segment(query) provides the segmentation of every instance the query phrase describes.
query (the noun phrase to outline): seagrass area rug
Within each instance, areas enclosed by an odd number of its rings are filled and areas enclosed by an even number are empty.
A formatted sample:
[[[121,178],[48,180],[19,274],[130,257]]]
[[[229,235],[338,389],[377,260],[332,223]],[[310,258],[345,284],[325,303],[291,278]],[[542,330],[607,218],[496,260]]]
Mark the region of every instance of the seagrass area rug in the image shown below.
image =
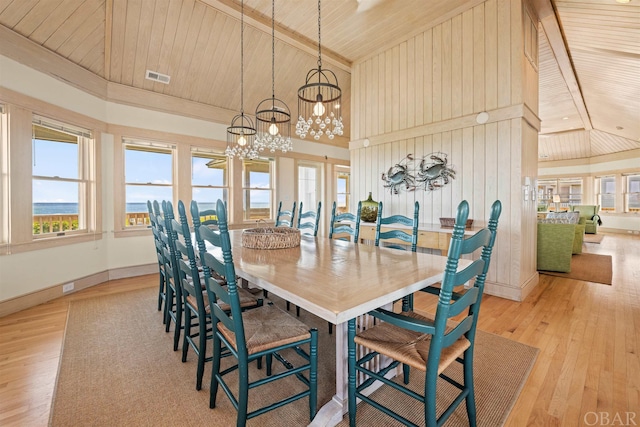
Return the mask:
[[[600,244],[603,240],[605,236],[602,234],[584,234],[584,243],[587,243]]]
[[[603,284],[608,285],[612,285],[612,256],[587,253],[583,252],[584,253],[572,255],[571,266],[571,271],[567,273],[547,271],[538,271],[543,274],[571,279]]]
[[[157,290],[151,288],[71,302],[49,422],[50,426],[230,426],[236,424],[236,411],[222,390],[218,391],[217,408],[209,409],[210,362],[206,366],[202,391],[195,390],[196,358],[191,348],[186,363],[181,363],[181,351],[172,351],[173,331],[165,334],[160,312],[156,310]],[[534,364],[538,349],[493,334],[477,331],[475,358],[475,378],[478,425],[495,427],[503,424],[515,402]],[[329,401],[335,392],[335,342],[333,334],[329,336],[327,322],[301,310],[300,320],[319,330],[318,407]],[[249,420],[247,426],[306,426],[309,421],[308,398],[298,401]],[[250,390],[249,410],[297,392],[302,386],[294,377]],[[393,420],[361,404],[358,408],[358,425],[367,426],[394,425]],[[376,391],[378,398],[389,401],[397,408],[421,416],[420,405],[383,389]],[[451,417],[447,426],[469,425],[463,403]],[[442,394],[437,397],[441,409],[450,402],[451,391],[442,380]],[[413,368],[410,382],[420,389],[424,375]],[[264,375],[264,370],[259,370],[252,363],[251,380]],[[296,355],[289,353],[284,356],[295,363]],[[278,372],[279,364],[274,360],[274,372]],[[278,299],[275,304],[284,308],[284,303]],[[346,423],[346,415],[341,425]]]

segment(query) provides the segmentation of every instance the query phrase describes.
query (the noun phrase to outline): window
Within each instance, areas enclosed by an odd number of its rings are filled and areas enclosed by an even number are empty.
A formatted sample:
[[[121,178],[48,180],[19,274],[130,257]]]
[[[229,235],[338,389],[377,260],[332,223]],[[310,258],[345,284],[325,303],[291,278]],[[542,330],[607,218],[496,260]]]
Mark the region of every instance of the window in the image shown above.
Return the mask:
[[[9,205],[8,202],[9,189],[8,170],[8,149],[7,124],[4,104],[0,104],[0,244],[6,244],[8,241],[8,217],[9,219],[8,210]]]
[[[173,201],[173,161],[174,147],[165,144],[134,141],[125,141],[124,145],[125,195],[125,227],[145,226],[149,224],[147,200],[156,200],[160,202],[164,200]]]
[[[625,206],[625,212],[640,212],[640,174],[636,174],[632,175],[625,175],[626,183]]]
[[[608,211],[610,212],[615,211],[615,177],[611,176],[606,177],[600,177],[599,194],[599,202],[601,211]]]
[[[316,209],[318,200],[318,196],[320,193],[320,172],[317,164],[309,163],[298,163],[298,201],[303,204],[303,209],[307,211]]]
[[[582,178],[555,178],[553,179],[540,179],[538,182],[538,211],[554,211],[556,208],[561,211],[566,211],[570,210],[570,206],[582,204]],[[554,196],[559,196],[559,202],[554,202]]]
[[[228,159],[224,154],[214,153],[198,150],[192,150],[192,168],[191,172],[192,188],[192,199],[197,202],[200,211],[211,209],[215,209],[215,205],[218,199],[226,203],[228,199]],[[186,206],[187,210],[190,208]]]
[[[567,209],[569,205],[580,205],[582,202],[582,179],[578,178],[570,178],[565,179],[559,179],[558,182],[559,193],[560,197],[561,207],[567,207]]]
[[[89,131],[36,116],[33,120],[32,129],[32,197],[33,236],[50,237],[85,232],[95,228],[89,212],[95,212],[95,201],[92,135]]]
[[[273,160],[269,159],[243,159],[243,215],[245,220],[272,219],[273,178]]]
[[[350,173],[345,171],[337,171],[336,194],[336,209],[337,213],[343,213],[348,212],[350,203]]]

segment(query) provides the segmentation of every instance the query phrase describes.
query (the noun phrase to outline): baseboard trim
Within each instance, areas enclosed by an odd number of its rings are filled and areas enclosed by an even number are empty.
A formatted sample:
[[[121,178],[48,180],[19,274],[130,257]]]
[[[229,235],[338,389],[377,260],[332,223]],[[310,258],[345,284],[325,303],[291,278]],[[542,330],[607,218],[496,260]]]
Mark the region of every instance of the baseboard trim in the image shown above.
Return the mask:
[[[491,295],[516,301],[523,301],[538,284],[538,274],[537,272],[524,283],[522,287],[516,288],[498,283],[486,281],[484,293]]]
[[[66,293],[62,292],[63,283],[58,284],[47,288],[0,302],[0,318],[8,315],[52,300],[71,293],[112,280],[145,275],[155,273],[159,270],[157,263],[125,267],[100,272],[87,276],[73,280],[69,280],[64,283],[74,282],[74,291]]]

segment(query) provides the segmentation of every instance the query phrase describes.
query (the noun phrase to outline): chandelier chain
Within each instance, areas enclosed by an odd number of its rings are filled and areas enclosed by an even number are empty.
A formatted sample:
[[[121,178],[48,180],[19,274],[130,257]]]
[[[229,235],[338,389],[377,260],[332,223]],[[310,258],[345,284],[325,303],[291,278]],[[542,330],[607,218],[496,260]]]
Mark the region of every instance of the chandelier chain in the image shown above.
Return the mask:
[[[241,110],[240,108],[241,115],[244,115],[243,102],[244,98],[243,94],[243,90],[244,60],[244,53],[243,49],[244,43],[243,44],[244,30],[244,0],[242,0],[241,5]]]
[[[321,54],[321,0],[318,0],[318,65],[320,69],[322,65]]]
[[[272,98],[275,98],[275,0],[272,0]]]

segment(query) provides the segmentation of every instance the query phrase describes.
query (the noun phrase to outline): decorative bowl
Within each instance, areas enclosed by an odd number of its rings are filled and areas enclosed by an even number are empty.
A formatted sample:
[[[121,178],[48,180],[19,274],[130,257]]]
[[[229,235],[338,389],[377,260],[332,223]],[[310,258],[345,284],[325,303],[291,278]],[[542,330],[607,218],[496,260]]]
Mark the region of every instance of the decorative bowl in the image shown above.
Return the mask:
[[[455,218],[441,218],[443,217],[439,218],[441,226],[441,227],[452,228],[454,227],[455,223]],[[473,223],[473,219],[467,219],[465,226],[465,228],[471,228]]]
[[[300,233],[298,229],[286,227],[260,227],[262,228],[245,229],[242,234],[242,246],[247,248],[256,249],[280,249],[296,247],[300,245]]]

